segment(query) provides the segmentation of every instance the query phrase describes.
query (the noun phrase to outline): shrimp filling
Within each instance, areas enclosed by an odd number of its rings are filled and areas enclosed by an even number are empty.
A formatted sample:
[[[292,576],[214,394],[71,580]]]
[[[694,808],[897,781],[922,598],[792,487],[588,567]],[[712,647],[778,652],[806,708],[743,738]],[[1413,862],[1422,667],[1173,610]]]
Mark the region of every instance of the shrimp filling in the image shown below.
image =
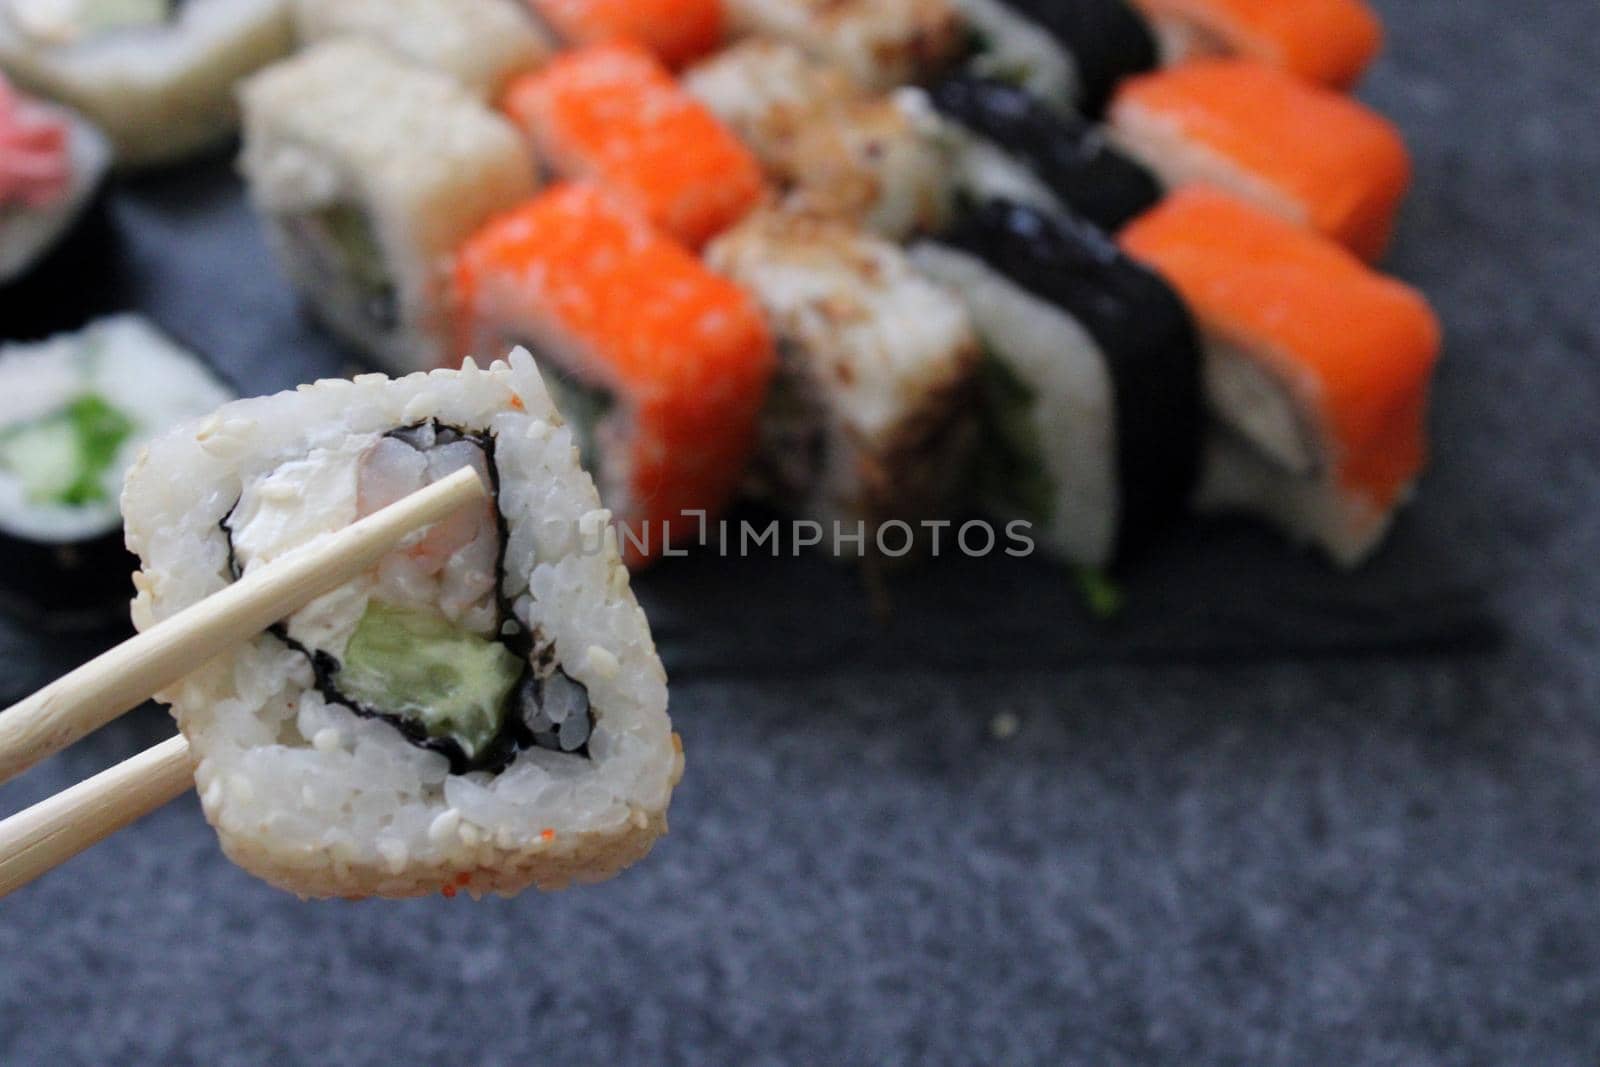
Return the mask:
[[[585,688],[562,671],[552,643],[517,615],[503,588],[505,527],[496,503],[487,500],[413,535],[373,571],[297,612],[273,631],[311,662],[317,688],[327,701],[390,724],[410,743],[446,755],[454,773],[504,770],[524,748],[536,747],[586,758],[595,717]],[[378,435],[355,435],[338,446],[314,451],[249,482],[222,527],[229,538],[235,577],[382,508],[468,466],[494,485],[494,438],[430,422]]]

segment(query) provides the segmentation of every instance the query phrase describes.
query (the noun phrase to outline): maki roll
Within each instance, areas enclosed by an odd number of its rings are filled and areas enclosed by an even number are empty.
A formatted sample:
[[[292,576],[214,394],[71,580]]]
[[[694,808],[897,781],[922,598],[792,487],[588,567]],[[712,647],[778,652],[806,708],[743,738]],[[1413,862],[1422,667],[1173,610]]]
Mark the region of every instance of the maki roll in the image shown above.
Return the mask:
[[[512,77],[544,65],[554,46],[517,0],[292,0],[296,33],[301,44],[311,44],[334,36],[354,36],[374,40],[417,62],[449,74],[482,98],[494,100]]]
[[[881,91],[930,78],[957,60],[964,45],[965,22],[949,0],[724,0],[731,30],[738,35],[755,35],[789,42],[840,67],[863,86]]]
[[[764,196],[761,164],[708,109],[679,85],[662,63],[639,45],[622,42],[587,47],[562,55],[544,71],[526,76],[511,87],[503,104],[508,114],[531,136],[539,154],[559,175],[589,180],[694,249],[740,219]]]
[[[1159,63],[1158,43],[1147,20],[1125,0],[997,0],[993,3],[960,0],[977,27],[977,73],[1022,85],[1053,101],[1060,98],[1049,86],[1060,81],[1060,75],[1044,74],[1045,86],[1041,91],[1039,70],[1049,71],[1057,65],[1071,69],[1072,103],[1083,115],[1099,118],[1119,83],[1128,77],[1154,69]],[[1057,62],[1045,68],[1029,56],[1038,52],[1037,35],[1029,34],[1024,45],[1013,43],[1023,39],[1019,23],[1038,30],[1055,44]],[[1005,13],[996,11],[997,4],[1004,4]]]
[[[175,162],[222,143],[236,127],[235,83],[289,53],[294,40],[285,0],[11,0],[0,8],[0,67],[22,87],[70,106],[99,126],[113,142],[119,166],[143,166]]]
[[[1411,175],[1410,157],[1399,133],[1386,119],[1352,99],[1255,62],[1217,60],[1195,63],[1128,81],[1119,91],[1108,119],[1117,143],[1156,172],[1170,188],[1197,182],[1213,185],[1280,216],[1336,240],[1370,262],[1382,258]]]
[[[837,221],[785,211],[761,211],[712,245],[706,256],[712,267],[748,288],[765,309],[777,337],[781,364],[762,417],[759,453],[751,479],[757,493],[788,512],[816,521],[865,531],[855,544],[863,550],[879,544],[878,532],[884,523],[953,519],[976,430],[972,398],[980,352],[970,321],[957,295],[915,273],[900,248]]]
[[[133,561],[124,548],[118,500],[124,473],[149,439],[230,399],[232,395],[200,360],[133,315],[99,320],[82,331],[34,343],[0,345],[0,547],[0,602],[10,611],[54,630],[125,623]]]
[[[711,272],[692,254],[601,192],[581,185],[564,185],[491,222],[462,248],[456,264],[456,289],[460,315],[458,352],[496,355],[524,343],[538,354],[547,384],[571,427],[587,469],[594,473],[604,503],[619,519],[627,562],[640,566],[669,549],[669,538],[698,528],[698,515],[713,519],[727,507],[743,476],[754,444],[756,420],[773,370],[773,345],[759,310],[742,290]]]
[[[674,69],[710,53],[722,43],[725,27],[723,0],[525,0],[539,16],[562,40],[575,45],[608,43],[620,40],[634,41],[645,47]]]
[[[1012,199],[1057,212],[1066,210],[1112,232],[1159,201],[1163,188],[1151,172],[1110,143],[1102,129],[1077,116],[1057,111],[1023,89],[1006,83],[963,75],[944,80],[930,91],[931,101],[954,134],[959,165],[957,187],[971,200]]]
[[[1354,87],[1381,49],[1383,32],[1380,20],[1364,0],[1223,0],[1135,0],[1155,25],[1167,63],[1174,64],[1200,58],[1241,57],[1272,65],[1304,79],[1341,91]]]
[[[1194,324],[1180,299],[1162,280],[1125,256],[1099,230],[1080,220],[1005,201],[984,203],[936,243],[920,243],[912,254],[917,267],[964,295],[984,345],[983,389],[985,436],[977,468],[978,491],[987,508],[1003,517],[1030,520],[1041,544],[1064,561],[1101,569],[1119,562],[1184,512],[1194,489],[1202,436],[1201,355]]]
[[[536,188],[533,168],[517,131],[444,73],[411,65],[375,43],[342,38],[322,43],[250,80],[243,89],[245,140],[241,163],[253,205],[265,220],[269,242],[293,283],[327,327],[386,368],[400,372],[443,366],[450,356],[450,321],[445,301],[450,255],[485,219],[524,200]]]
[[[110,235],[102,195],[111,157],[110,145],[99,131],[66,108],[22,96],[0,76],[0,304],[7,308],[5,331],[10,338],[33,336],[64,325],[75,315],[81,315],[87,289],[94,291],[109,258]]]
[[[229,405],[157,439],[129,475],[124,496],[129,545],[142,559],[132,617],[145,630],[253,571],[449,474],[470,466],[493,488],[490,498],[414,535],[370,572],[300,610],[264,635],[209,663],[164,694],[192,748],[200,800],[228,855],[248,871],[301,897],[513,893],[608,878],[645,855],[662,832],[683,759],[668,718],[665,675],[591,481],[577,465],[574,436],[552,405],[530,356],[518,352],[506,363],[392,379],[370,375]]]
[[[1373,271],[1339,247],[1221,193],[1197,188],[1180,191],[1121,234],[1126,251],[1162,274],[1186,299],[1206,336],[1206,399],[1221,428],[1211,456],[1201,503],[1209,508],[1254,513],[1279,524],[1293,537],[1319,545],[1337,562],[1354,566],[1374,551],[1427,462],[1426,420],[1430,387],[1441,344],[1440,325],[1425,300],[1410,288]]]

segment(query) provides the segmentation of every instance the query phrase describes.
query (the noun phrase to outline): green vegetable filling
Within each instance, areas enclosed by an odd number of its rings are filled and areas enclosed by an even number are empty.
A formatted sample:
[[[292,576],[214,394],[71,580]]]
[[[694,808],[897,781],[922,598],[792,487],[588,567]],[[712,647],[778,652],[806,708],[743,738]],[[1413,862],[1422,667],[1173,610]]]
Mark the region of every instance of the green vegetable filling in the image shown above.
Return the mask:
[[[512,694],[524,671],[524,662],[503,645],[464,630],[435,613],[375,603],[369,605],[348,646],[336,680],[340,693],[376,712],[414,721],[433,739],[455,741],[469,760],[488,748],[503,727]]]
[[[1109,621],[1120,616],[1125,606],[1126,596],[1122,587],[1105,572],[1094,568],[1083,567],[1075,571],[1080,594],[1086,607],[1098,620]]]
[[[106,485],[106,477],[120,449],[137,427],[130,419],[96,393],[85,393],[63,410],[5,431],[0,437],[0,465],[20,478],[27,498],[34,504],[80,507],[109,501],[111,494]]]
[[[327,269],[332,272],[331,283],[348,287],[350,300],[359,306],[362,313],[381,330],[393,329],[398,323],[398,295],[380,242],[368,216],[360,207],[350,204],[336,204],[303,217],[312,239],[318,244]]]
[[[558,409],[573,431],[584,468],[592,474],[596,472],[598,459],[597,432],[600,425],[611,413],[615,406],[615,399],[610,390],[579,381],[561,371],[553,361],[541,361],[541,368],[545,382]]]
[[[981,382],[984,398],[983,446],[978,458],[978,478],[982,493],[994,507],[1046,526],[1054,520],[1056,497],[1044,460],[1044,449],[1033,415],[1038,402],[1036,392],[1017,376],[1003,359],[990,352],[982,363]]]

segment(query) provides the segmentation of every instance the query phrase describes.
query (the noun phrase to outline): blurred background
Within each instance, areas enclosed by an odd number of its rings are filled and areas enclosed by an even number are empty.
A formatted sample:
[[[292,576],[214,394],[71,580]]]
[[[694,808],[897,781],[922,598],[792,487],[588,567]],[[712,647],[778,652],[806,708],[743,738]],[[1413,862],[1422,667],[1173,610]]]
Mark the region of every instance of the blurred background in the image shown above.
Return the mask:
[[[1359,95],[1402,127],[1418,173],[1387,268],[1426,292],[1447,327],[1433,419],[1436,462],[1393,542],[1368,570],[1346,578],[1246,525],[1197,524],[1129,580],[1123,617],[1101,623],[1082,610],[1070,578],[1039,561],[958,561],[895,581],[885,621],[855,575],[821,560],[673,561],[636,581],[672,676],[672,712],[689,756],[668,836],[639,868],[596,889],[507,900],[301,904],[228,863],[191,795],[0,904],[0,1062],[1190,1063],[1591,1063],[1600,1058],[1600,616],[1600,375],[1600,145],[1595,6],[1538,0],[1510,9],[1480,0],[1376,0],[1390,39]],[[263,246],[227,157],[121,182],[111,204],[126,255],[108,291],[206,354],[254,393],[343,370],[349,358],[303,319]],[[0,788],[0,812],[14,812],[170,735],[170,719],[150,707]],[[0,632],[0,676],[15,699],[94,650],[9,625]]]

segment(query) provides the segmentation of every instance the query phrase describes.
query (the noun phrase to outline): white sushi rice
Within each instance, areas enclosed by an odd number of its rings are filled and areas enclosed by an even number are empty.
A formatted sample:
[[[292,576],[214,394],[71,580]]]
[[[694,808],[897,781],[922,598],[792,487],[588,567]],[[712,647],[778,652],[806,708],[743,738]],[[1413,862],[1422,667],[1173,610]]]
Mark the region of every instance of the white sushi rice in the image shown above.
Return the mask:
[[[119,166],[143,166],[174,162],[221,142],[236,128],[238,113],[233,91],[238,80],[291,52],[293,40],[286,0],[186,0],[168,23],[76,34],[76,4],[69,0],[9,0],[0,7],[0,67],[24,88],[74,107],[105,131],[114,145]]]
[[[984,46],[970,63],[974,74],[1020,86],[1036,97],[1064,109],[1076,109],[1082,96],[1081,79],[1075,59],[1056,38],[1003,0],[954,0],[955,5],[968,22],[984,39]]]
[[[810,485],[787,487],[782,502],[808,517],[827,522],[945,519],[975,431],[969,394],[980,351],[964,305],[956,294],[916,273],[900,248],[839,222],[785,211],[758,212],[707,249],[708,264],[748,288],[763,307],[776,334],[783,363],[778,391],[786,388],[813,409],[808,424],[791,428],[764,417],[761,468],[780,471],[793,465],[794,439],[820,433],[825,442],[822,470],[812,472]]]
[[[112,161],[112,147],[100,131],[71,110],[43,101],[32,101],[47,117],[65,123],[68,129],[68,151],[71,167],[71,181],[66,193],[54,204],[44,209],[19,208],[0,211],[0,286],[13,281],[44,259],[82,217],[97,195]]]
[[[74,506],[30,500],[21,473],[0,465],[0,529],[9,535],[49,544],[88,540],[114,531],[121,521],[117,502],[124,474],[150,439],[177,424],[218,407],[234,396],[195,356],[181,348],[137,315],[121,315],[99,321],[79,332],[33,343],[0,345],[0,438],[13,428],[60,412],[86,393],[102,397],[134,425],[102,476],[103,500]]]
[[[448,74],[483,99],[493,100],[512,77],[545,64],[555,47],[517,0],[293,0],[294,27],[302,45],[340,36],[354,36],[374,40],[415,61]]]
[[[228,540],[220,526],[247,487],[284,466],[427,420],[493,434],[500,481],[499,506],[506,520],[505,588],[523,625],[551,640],[563,671],[588,689],[596,719],[589,758],[530,748],[501,773],[452,775],[445,757],[410,745],[393,726],[327,702],[316,688],[308,659],[269,634],[206,666],[165,693],[197,759],[196,782],[205,810],[229,856],[256,875],[302,896],[411,896],[443,891],[507,894],[606,878],[642,857],[665,829],[667,806],[683,760],[668,717],[666,678],[592,482],[579,468],[571,433],[554,408],[529,354],[520,350],[506,363],[390,380],[376,375],[303,387],[297,392],[231,404],[154,442],[128,478],[124,499],[129,545],[143,560],[132,616],[142,630],[214,593],[231,581]],[[323,520],[330,534],[349,514],[333,506]]]
[[[936,72],[957,55],[965,43],[965,23],[949,0],[727,0],[725,8],[731,31],[736,35],[756,35],[786,41],[838,65],[860,84],[880,91],[919,81]]]
[[[250,80],[243,89],[245,144],[241,162],[253,204],[266,221],[269,240],[293,283],[329,327],[395,374],[444,366],[452,349],[446,296],[450,258],[460,243],[490,216],[531,196],[537,183],[531,153],[515,130],[447,75],[410,64],[374,42],[340,38],[324,42]],[[377,323],[326,277],[316,258],[294,239],[295,219],[343,206],[360,211],[370,225],[397,296],[398,321],[391,329]]]
[[[1121,519],[1114,385],[1102,350],[1078,321],[997,273],[979,258],[943,245],[924,242],[912,249],[913,265],[964,296],[989,359],[997,360],[1032,393],[1035,401],[1027,415],[1041,448],[1037,459],[1047,476],[1055,498],[1053,513],[1034,535],[1045,548],[1066,562],[1095,567],[1107,566],[1115,555]],[[987,493],[985,503],[1006,519],[1016,518]],[[1019,516],[1038,523],[1039,516]]]

